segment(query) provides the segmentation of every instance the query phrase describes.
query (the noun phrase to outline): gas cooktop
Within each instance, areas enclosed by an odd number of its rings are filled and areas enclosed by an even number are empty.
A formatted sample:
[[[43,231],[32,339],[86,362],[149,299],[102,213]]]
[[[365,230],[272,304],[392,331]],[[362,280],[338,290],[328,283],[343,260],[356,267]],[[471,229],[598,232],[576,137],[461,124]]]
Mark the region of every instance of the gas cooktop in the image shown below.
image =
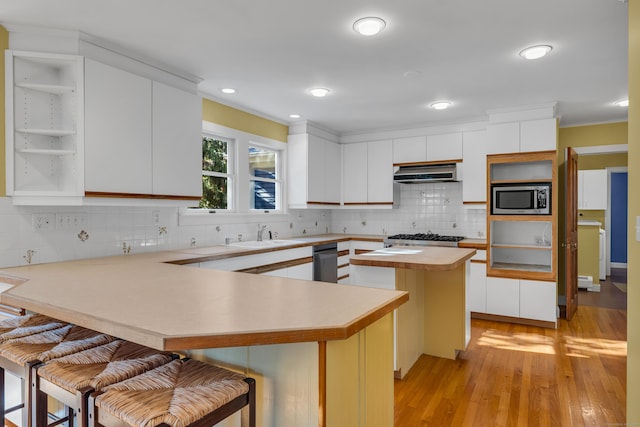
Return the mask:
[[[387,237],[384,242],[385,246],[402,245],[429,246],[448,246],[457,247],[459,241],[464,239],[464,237],[460,236],[441,235],[429,232],[425,233],[407,234],[398,234]]]

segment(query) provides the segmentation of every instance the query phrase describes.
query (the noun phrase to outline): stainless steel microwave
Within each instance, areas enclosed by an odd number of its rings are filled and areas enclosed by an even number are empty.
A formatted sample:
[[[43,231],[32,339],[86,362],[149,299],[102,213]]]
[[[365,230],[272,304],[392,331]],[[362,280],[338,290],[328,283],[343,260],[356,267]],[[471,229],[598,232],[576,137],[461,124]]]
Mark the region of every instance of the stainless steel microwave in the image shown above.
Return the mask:
[[[491,212],[495,215],[547,215],[551,214],[551,183],[535,183],[531,184],[518,184],[492,185]]]

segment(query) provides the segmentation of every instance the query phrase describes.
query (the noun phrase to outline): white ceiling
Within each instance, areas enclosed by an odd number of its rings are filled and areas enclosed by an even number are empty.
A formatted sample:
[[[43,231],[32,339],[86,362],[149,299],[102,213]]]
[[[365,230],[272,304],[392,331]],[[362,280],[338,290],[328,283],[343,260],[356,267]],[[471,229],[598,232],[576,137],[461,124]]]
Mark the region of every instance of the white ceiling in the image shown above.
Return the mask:
[[[342,136],[367,131],[470,122],[487,119],[487,111],[556,102],[562,126],[627,120],[627,109],[613,106],[613,102],[627,97],[627,3],[617,0],[225,0],[0,0],[0,22],[82,31],[202,78],[201,92],[216,100],[290,124],[289,113],[295,113]],[[382,17],[388,24],[383,33],[367,39],[351,30],[354,19],[373,15]],[[517,54],[522,48],[536,44],[551,44],[554,48],[550,55],[538,61],[526,61]],[[441,98],[453,101],[453,107],[445,111],[433,111],[426,106]],[[310,97],[307,89],[318,86],[331,88],[332,93],[324,99]],[[223,96],[218,89],[233,86],[239,93]]]

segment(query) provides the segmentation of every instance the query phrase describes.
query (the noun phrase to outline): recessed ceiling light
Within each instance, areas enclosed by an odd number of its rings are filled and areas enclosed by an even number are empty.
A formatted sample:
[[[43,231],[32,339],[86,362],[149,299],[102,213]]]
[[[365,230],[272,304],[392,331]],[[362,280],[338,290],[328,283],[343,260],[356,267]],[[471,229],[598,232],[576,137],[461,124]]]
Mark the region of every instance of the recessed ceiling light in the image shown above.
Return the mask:
[[[290,113],[289,118],[296,119],[301,118],[301,115],[299,114],[291,114]]]
[[[519,52],[520,56],[526,59],[532,60],[541,58],[548,54],[552,50],[552,46],[548,45],[537,45],[526,48]]]
[[[236,90],[232,88],[224,88],[220,89],[222,93],[228,94],[232,94],[236,93]]]
[[[628,107],[629,105],[629,101],[628,99],[624,99],[616,102],[614,104],[620,107]]]
[[[330,89],[324,88],[314,88],[309,91],[311,94],[312,95],[316,97],[323,97],[327,96],[330,92]]]
[[[448,108],[453,104],[449,101],[438,101],[431,104],[430,107],[436,110],[443,110]]]
[[[353,29],[358,33],[365,36],[372,36],[377,34],[383,30],[386,26],[386,22],[382,19],[378,17],[365,17],[359,19],[355,21],[353,25]]]

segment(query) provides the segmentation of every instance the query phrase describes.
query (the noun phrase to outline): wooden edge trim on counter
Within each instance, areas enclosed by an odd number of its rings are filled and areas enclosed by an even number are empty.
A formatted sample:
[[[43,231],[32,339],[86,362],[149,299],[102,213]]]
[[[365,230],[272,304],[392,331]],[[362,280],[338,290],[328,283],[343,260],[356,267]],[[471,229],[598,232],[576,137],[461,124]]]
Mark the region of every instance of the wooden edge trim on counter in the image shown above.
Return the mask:
[[[511,323],[520,324],[528,326],[543,327],[543,328],[554,329],[556,328],[556,324],[554,322],[538,320],[515,317],[506,316],[483,313],[474,312],[472,311],[470,316],[474,319],[494,321],[506,323]]]
[[[486,201],[463,201],[463,205],[486,205]]]
[[[259,266],[247,268],[239,270],[234,270],[237,272],[257,274],[261,274],[286,268],[309,263],[313,263],[313,257],[305,257],[296,259]]]
[[[410,166],[433,165],[445,165],[455,163],[462,163],[464,159],[449,159],[449,160],[427,161],[416,162],[412,162],[394,163],[393,166]]]
[[[202,197],[194,196],[168,195],[153,194],[135,193],[126,193],[104,192],[85,191],[85,197],[113,198],[125,198],[148,199],[161,199],[184,200],[190,200],[199,201]]]
[[[347,249],[343,250],[338,251],[337,256],[340,257],[349,255],[350,251]]]
[[[1,274],[0,277],[0,282],[12,285],[18,285],[23,283],[27,281],[26,279],[5,275],[7,274]]]
[[[259,332],[235,333],[226,335],[194,337],[194,336],[183,337],[177,336],[165,338],[160,349],[168,351],[179,351],[192,349],[233,347],[276,344],[285,344],[305,342],[315,342],[347,339],[388,314],[409,300],[409,292],[403,292],[385,305],[371,311],[353,322],[340,327],[299,330],[290,330]]]
[[[373,250],[367,249],[355,249],[354,252],[355,255],[360,255],[365,254],[371,252],[373,252]]]
[[[459,242],[458,243],[458,247],[461,248],[467,248],[481,250],[486,250],[487,248],[487,244],[485,241],[484,243],[478,242],[472,242],[463,240]]]
[[[318,427],[326,427],[326,385],[327,377],[326,373],[327,369],[327,354],[326,341],[319,341],[318,344],[319,345],[318,350],[319,351],[318,358],[318,385],[319,389],[318,404]]]
[[[508,269],[502,269],[495,265],[492,266],[488,265],[487,273],[487,277],[493,277],[517,279],[526,279],[542,281],[556,282],[557,280],[555,273],[530,271],[526,271],[523,269],[516,269],[512,270]]]

